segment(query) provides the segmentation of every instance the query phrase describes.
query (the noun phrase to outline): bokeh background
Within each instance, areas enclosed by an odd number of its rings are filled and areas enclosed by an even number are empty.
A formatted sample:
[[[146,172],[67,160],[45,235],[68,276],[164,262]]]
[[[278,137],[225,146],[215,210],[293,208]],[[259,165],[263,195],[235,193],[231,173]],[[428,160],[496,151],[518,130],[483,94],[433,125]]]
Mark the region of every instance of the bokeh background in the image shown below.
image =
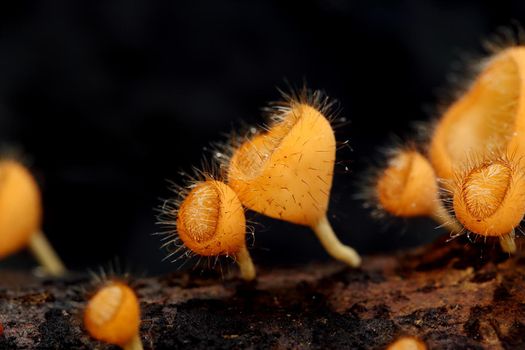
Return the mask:
[[[269,101],[280,99],[276,87],[285,88],[287,83],[321,89],[340,102],[340,115],[351,122],[336,131],[339,141],[350,140],[351,150],[340,151],[330,210],[333,225],[341,240],[368,254],[404,248],[430,241],[442,233],[429,221],[373,220],[354,195],[362,190],[357,182],[371,164],[378,163],[378,147],[388,146],[394,135],[410,139],[415,121],[430,121],[443,96],[457,87],[448,80],[451,72],[463,75],[466,57],[483,55],[482,41],[514,20],[525,24],[525,2],[519,0],[498,2],[470,0],[440,2],[433,0],[377,1],[315,0],[295,1],[150,1],[40,1],[5,1],[0,4],[0,143],[4,150],[14,148],[24,154],[42,187],[45,207],[44,231],[68,266],[80,270],[94,268],[118,257],[126,267],[155,274],[174,270],[177,266],[161,261],[166,252],[160,250],[154,208],[170,195],[166,180],[181,181],[179,173],[201,163],[210,142],[225,140],[224,134],[244,123],[262,124],[261,108]],[[272,267],[329,259],[309,229],[249,214],[259,222],[252,252],[256,264]],[[26,268],[35,264],[26,252],[0,263],[0,267]]]

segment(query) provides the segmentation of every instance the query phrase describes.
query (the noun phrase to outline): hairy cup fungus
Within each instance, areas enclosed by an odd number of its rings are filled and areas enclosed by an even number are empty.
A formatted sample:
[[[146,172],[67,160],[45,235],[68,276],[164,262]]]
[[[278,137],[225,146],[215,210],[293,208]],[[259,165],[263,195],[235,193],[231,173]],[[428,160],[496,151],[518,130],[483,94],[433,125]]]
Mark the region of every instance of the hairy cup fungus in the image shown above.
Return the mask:
[[[175,249],[168,255],[171,256],[184,251],[206,257],[214,257],[224,256],[233,257],[239,266],[242,278],[246,280],[253,280],[256,275],[254,266],[246,245],[246,221],[243,207],[236,194],[229,186],[222,182],[211,179],[197,181],[187,189],[180,189],[179,195],[181,199],[173,204],[166,203],[162,211],[161,223],[170,227],[176,225],[176,234],[171,230],[167,236],[170,240],[162,246],[168,247],[175,244]]]
[[[513,157],[502,156],[491,159],[486,159],[473,162],[462,171],[457,173],[455,185],[453,191],[453,205],[457,218],[465,228],[474,233],[482,236],[499,238],[503,250],[512,254],[516,251],[515,238],[515,229],[520,223],[525,213],[525,171],[520,161],[516,161]]]
[[[426,350],[427,348],[425,344],[423,342],[416,338],[412,337],[402,337],[397,340],[388,346],[387,350]]]
[[[428,215],[452,232],[457,234],[462,231],[461,227],[448,212],[440,198],[436,175],[429,161],[415,149],[402,149],[396,151],[388,161],[387,167],[382,170],[372,191],[377,202],[382,209],[395,216],[408,218]]]
[[[305,91],[302,97],[289,99],[273,110],[273,121],[266,132],[256,135],[239,146],[234,152],[228,164],[228,183],[237,194],[244,205],[250,209],[268,216],[294,223],[311,227],[329,254],[351,266],[359,266],[361,259],[355,250],[342,244],[335,235],[326,216],[333,176],[336,148],[336,143],[333,130],[325,115],[331,104],[319,91],[309,94]]]
[[[432,138],[429,151],[430,158],[438,176],[445,179],[453,179],[454,169],[465,162],[470,154],[484,155],[488,152],[499,149],[506,149],[521,155],[525,154],[525,148],[523,140],[525,136],[525,47],[515,46],[506,49],[492,56],[485,64],[484,68],[465,94],[458,99],[445,113],[436,126]]]
[[[54,251],[41,230],[42,206],[40,192],[36,182],[28,170],[18,162],[11,160],[0,160],[0,259],[12,254],[27,246],[50,275],[59,276],[65,273],[64,266]]]
[[[103,286],[89,301],[84,313],[84,326],[92,337],[98,340],[111,344],[119,346],[126,350],[139,350],[143,349],[139,333],[140,321],[140,306],[137,297],[131,288],[125,284],[120,282],[112,281]]]

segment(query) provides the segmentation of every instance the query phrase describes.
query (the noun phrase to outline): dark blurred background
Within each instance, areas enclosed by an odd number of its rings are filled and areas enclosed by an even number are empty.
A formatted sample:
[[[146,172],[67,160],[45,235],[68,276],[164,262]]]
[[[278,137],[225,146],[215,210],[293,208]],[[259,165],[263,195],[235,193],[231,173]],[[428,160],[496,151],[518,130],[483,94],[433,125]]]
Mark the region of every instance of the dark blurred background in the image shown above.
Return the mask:
[[[321,89],[340,101],[341,115],[352,122],[336,131],[340,141],[349,139],[353,151],[342,150],[332,193],[330,219],[341,240],[367,253],[399,249],[430,241],[442,233],[428,219],[405,222],[394,220],[376,222],[354,197],[359,188],[356,181],[378,157],[377,147],[388,145],[390,135],[410,136],[416,120],[428,120],[440,99],[438,90],[452,86],[446,78],[465,54],[483,55],[481,41],[513,20],[525,24],[525,2],[462,0],[443,2],[429,0],[383,1],[308,0],[304,1],[67,1],[8,1],[0,3],[0,144],[23,151],[42,188],[45,207],[44,231],[69,267],[82,270],[104,264],[117,257],[132,269],[158,273],[174,270],[175,266],[161,260],[166,253],[160,249],[154,210],[169,193],[166,179],[181,182],[179,172],[200,164],[209,142],[224,140],[224,134],[242,123],[262,124],[260,108],[279,97],[276,87],[286,88],[286,80],[297,86],[305,80],[310,88]],[[256,241],[252,251],[256,265],[279,266],[329,259],[312,233],[306,228],[251,215],[262,224],[256,227]],[[21,253],[0,265],[20,268],[35,265],[28,253]]]

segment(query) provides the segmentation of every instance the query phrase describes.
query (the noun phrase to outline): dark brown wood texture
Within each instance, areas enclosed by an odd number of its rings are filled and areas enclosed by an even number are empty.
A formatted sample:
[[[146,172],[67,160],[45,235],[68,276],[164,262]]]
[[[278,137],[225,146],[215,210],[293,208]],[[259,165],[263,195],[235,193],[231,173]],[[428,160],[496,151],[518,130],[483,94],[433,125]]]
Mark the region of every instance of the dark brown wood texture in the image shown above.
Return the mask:
[[[206,275],[181,273],[155,278],[136,278],[131,281],[142,301],[143,322],[140,333],[146,348],[189,348],[194,349],[227,348],[382,349],[400,335],[418,336],[432,349],[525,349],[525,258],[520,254],[510,259],[491,244],[473,244],[458,240],[450,243],[442,241],[409,253],[365,257],[362,269],[352,270],[336,263],[307,265],[295,268],[259,271],[257,283],[247,285],[234,278]],[[82,328],[82,313],[87,293],[93,287],[88,278],[81,276],[58,280],[39,280],[24,274],[1,271],[0,290],[0,321],[4,327],[4,334],[0,336],[0,349],[37,348],[85,349],[106,346],[89,338]]]

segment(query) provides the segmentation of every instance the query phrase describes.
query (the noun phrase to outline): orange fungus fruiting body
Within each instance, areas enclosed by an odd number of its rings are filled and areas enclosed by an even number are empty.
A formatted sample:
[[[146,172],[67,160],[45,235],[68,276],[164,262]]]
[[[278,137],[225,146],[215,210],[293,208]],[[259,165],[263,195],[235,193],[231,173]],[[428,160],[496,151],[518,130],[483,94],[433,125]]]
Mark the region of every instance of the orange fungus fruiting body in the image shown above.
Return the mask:
[[[187,248],[196,253],[203,256],[234,255],[245,245],[246,225],[244,211],[241,203],[234,191],[227,185],[221,182],[213,180],[207,180],[196,185],[186,197],[179,208],[177,220],[177,229],[179,236]]]
[[[378,179],[376,186],[376,191],[379,203],[383,209],[395,216],[405,217],[426,216],[432,214],[436,205],[438,198],[438,188],[435,174],[428,160],[418,152],[414,150],[404,150],[397,153],[389,162],[387,167]]]
[[[21,249],[26,246],[31,235],[40,230],[42,212],[41,203],[41,195],[37,184],[33,177],[26,168],[19,163],[11,160],[0,161],[0,258],[5,257]]]
[[[457,219],[469,230],[475,233],[486,236],[500,236],[508,234],[521,222],[525,212],[525,180],[519,166],[506,159],[499,159],[494,161],[485,161],[469,170],[458,178],[453,198],[453,204]]]
[[[515,102],[516,118],[515,127],[512,133],[512,137],[509,143],[508,149],[521,156],[525,155],[525,47],[518,47],[509,50],[509,55],[512,56],[517,67],[519,78],[519,87],[518,85],[519,94]]]
[[[329,122],[321,112],[312,106],[304,103],[292,102],[289,110],[283,114],[282,119],[271,126],[267,132],[258,135],[242,144],[233,155],[229,165],[228,180],[230,185],[236,192],[244,205],[253,210],[272,217],[298,224],[311,226],[316,224],[326,214],[334,169],[336,143],[332,127]]]
[[[523,143],[525,136],[525,47],[518,46],[507,49],[494,56],[488,61],[483,70],[465,94],[448,109],[436,126],[432,139],[429,152],[432,163],[439,177],[451,180],[458,164],[464,164],[469,155],[485,155],[488,151],[505,149],[522,154],[525,150]]]
[[[427,348],[425,344],[423,342],[416,338],[412,337],[402,337],[393,343],[388,346],[387,350],[426,350]]]
[[[133,290],[123,283],[117,282],[111,282],[98,291],[91,299],[86,308],[84,316],[84,324],[89,333],[96,339],[112,344],[118,345],[122,347],[129,343],[139,332],[140,320],[140,309],[139,302]]]

